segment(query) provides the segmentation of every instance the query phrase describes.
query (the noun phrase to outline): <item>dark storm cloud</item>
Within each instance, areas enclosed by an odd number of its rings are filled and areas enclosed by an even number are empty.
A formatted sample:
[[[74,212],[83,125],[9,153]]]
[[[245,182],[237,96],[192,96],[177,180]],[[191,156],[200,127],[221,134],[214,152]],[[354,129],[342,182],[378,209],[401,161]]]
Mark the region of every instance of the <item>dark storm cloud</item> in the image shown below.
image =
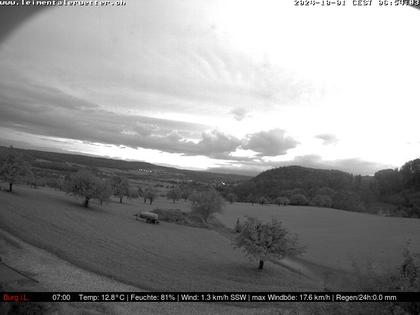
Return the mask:
[[[282,155],[286,154],[288,150],[297,147],[298,142],[292,138],[285,135],[285,131],[280,129],[272,129],[274,130],[264,131],[248,135],[248,140],[243,146],[244,149],[249,149],[257,152],[259,156],[273,156]]]
[[[0,83],[0,120],[1,126],[14,130],[45,136],[72,139],[84,141],[127,146],[135,148],[139,147],[158,150],[173,153],[181,153],[187,155],[197,155],[216,156],[220,154],[226,155],[230,152],[235,151],[240,144],[240,140],[217,131],[201,132],[209,127],[198,124],[140,116],[134,116],[102,110],[99,106],[78,98],[69,95],[57,89],[26,84],[22,86],[11,84]],[[197,141],[185,140],[193,138],[200,140]]]
[[[143,116],[137,116],[103,110],[99,105],[71,95],[59,89],[33,84],[25,80],[20,84],[16,81],[0,82],[0,121],[2,126],[10,129],[37,135],[78,140],[94,143],[110,144],[138,148],[138,147],[172,153],[180,153],[186,155],[202,155],[217,159],[222,159],[234,161],[253,161],[248,157],[234,157],[229,155],[238,148],[250,149],[258,153],[258,157],[282,155],[297,145],[297,141],[285,135],[285,130],[276,129],[249,134],[245,139],[239,139],[216,130],[203,132],[212,129],[204,125],[167,119],[160,119]],[[235,114],[242,116],[246,115],[246,110],[238,109]]]
[[[314,136],[317,138],[323,140],[323,144],[326,145],[334,144],[338,142],[338,138],[334,135],[332,134],[321,134]]]

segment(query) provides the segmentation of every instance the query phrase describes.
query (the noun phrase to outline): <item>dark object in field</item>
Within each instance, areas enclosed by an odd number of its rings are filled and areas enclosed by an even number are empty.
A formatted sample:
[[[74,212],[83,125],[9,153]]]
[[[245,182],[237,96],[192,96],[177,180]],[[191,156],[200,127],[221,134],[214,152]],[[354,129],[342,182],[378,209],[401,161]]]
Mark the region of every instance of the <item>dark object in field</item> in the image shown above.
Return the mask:
[[[137,218],[145,219],[146,221],[146,223],[155,224],[159,224],[159,219],[158,214],[150,212],[142,212],[138,214],[135,214],[136,218],[137,221],[139,219]]]
[[[208,224],[204,223],[201,218],[190,213],[183,212],[179,209],[155,209],[150,212],[157,214],[161,220],[166,222],[189,226],[194,227],[204,228],[208,228]]]

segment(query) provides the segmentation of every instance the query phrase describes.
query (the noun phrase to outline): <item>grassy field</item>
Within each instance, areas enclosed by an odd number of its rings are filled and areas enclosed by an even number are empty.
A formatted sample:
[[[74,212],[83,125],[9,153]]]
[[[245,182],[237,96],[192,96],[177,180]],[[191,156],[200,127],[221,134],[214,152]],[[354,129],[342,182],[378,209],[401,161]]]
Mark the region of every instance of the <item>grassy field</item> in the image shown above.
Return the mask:
[[[420,219],[381,216],[333,209],[313,207],[266,205],[262,206],[258,204],[252,205],[248,203],[226,203],[223,213],[215,215],[227,227],[234,228],[238,217],[242,222],[248,216],[257,217],[263,221],[267,221],[276,218],[282,221],[291,232],[298,234],[300,240],[307,247],[304,258],[315,263],[339,269],[353,270],[353,264],[362,266],[368,263],[376,266],[378,270],[393,267],[401,262],[402,249],[409,239],[411,243],[410,248],[415,252],[420,253]],[[179,201],[175,204],[160,197],[151,208],[178,208],[185,211],[189,211],[189,202]]]
[[[0,227],[37,247],[43,248],[80,267],[146,290],[236,290],[261,291],[302,290],[321,289],[320,281],[310,280],[278,265],[268,264],[263,272],[256,271],[256,262],[251,262],[238,250],[233,250],[229,240],[215,231],[172,224],[163,222],[159,225],[151,225],[135,220],[133,215],[141,210],[151,210],[155,208],[173,208],[188,209],[188,204],[182,201],[173,204],[161,197],[150,206],[139,200],[131,200],[123,204],[112,202],[101,207],[93,203],[90,209],[81,208],[79,201],[60,192],[48,189],[34,190],[20,185],[14,193],[0,192]],[[411,238],[413,249],[420,249],[420,219],[390,218],[321,208],[265,206],[235,203],[226,205],[225,211],[217,217],[227,226],[233,227],[238,217],[255,216],[265,220],[275,217],[283,221],[286,227],[297,234],[307,249],[304,259],[315,263],[337,268],[350,269],[353,262],[361,264],[371,261],[376,266],[390,267],[401,261],[401,251],[406,239]]]
[[[212,230],[194,228],[163,222],[159,225],[151,225],[134,219],[133,213],[151,206],[145,206],[140,200],[130,201],[130,204],[120,204],[112,202],[102,208],[94,204],[90,209],[82,208],[77,200],[67,196],[63,193],[47,189],[35,190],[19,186],[13,194],[0,192],[0,228],[5,230],[38,247],[43,248],[80,267],[147,290],[245,290],[252,291],[317,289],[317,284],[278,265],[270,265],[263,273],[256,271],[256,264],[251,262],[239,251],[234,251],[229,240]]]
[[[7,281],[7,275],[11,273],[9,268],[5,274],[0,271],[0,291],[54,291],[58,292],[67,291],[99,291],[112,291],[133,292],[144,291],[139,288],[124,284],[82,269],[56,257],[48,252],[28,244],[0,229],[0,256],[19,270],[38,279],[41,283],[36,283],[22,277],[16,282]],[[69,315],[96,315],[101,314],[105,315],[160,314],[182,314],[186,315],[205,314],[236,314],[240,315],[271,314],[279,314],[279,305],[266,305],[258,304],[253,306],[241,304],[230,305],[215,303],[188,303],[184,302],[172,303],[159,302],[139,303],[122,302],[114,303],[110,302],[106,303],[72,302],[74,303],[50,303],[32,304],[33,313],[28,312],[28,306],[24,303],[20,303],[20,312],[15,310],[15,314],[35,314],[56,315],[60,314]],[[290,314],[289,310],[297,309],[301,315],[304,310],[296,304],[288,305],[282,304],[281,309],[281,314]],[[6,314],[7,303],[0,304],[0,314]],[[42,312],[37,312],[33,310],[42,305]],[[1,283],[6,281],[7,285]],[[24,307],[26,312],[22,311]]]
[[[401,263],[402,257],[402,249],[405,245],[407,240],[411,240],[411,249],[415,252],[420,253],[420,219],[388,217],[332,209],[311,207],[266,205],[262,206],[243,203],[235,203],[226,207],[226,211],[217,216],[227,227],[234,227],[238,216],[242,221],[245,216],[255,216],[263,220],[270,220],[274,218],[281,220],[288,229],[294,233],[298,234],[300,240],[307,248],[304,258],[316,263],[340,269],[353,270],[353,264],[364,265],[371,262],[378,270],[383,270]]]

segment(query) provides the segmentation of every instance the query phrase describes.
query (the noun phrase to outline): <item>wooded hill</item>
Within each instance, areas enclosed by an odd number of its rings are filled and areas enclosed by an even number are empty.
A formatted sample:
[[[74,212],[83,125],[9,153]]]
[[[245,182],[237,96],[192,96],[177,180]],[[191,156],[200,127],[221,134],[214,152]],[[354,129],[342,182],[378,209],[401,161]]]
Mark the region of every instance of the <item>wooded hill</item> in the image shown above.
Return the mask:
[[[410,217],[420,217],[420,159],[407,162],[399,169],[390,169],[378,171],[374,176],[366,176],[356,175],[336,170],[329,170],[309,168],[298,166],[289,166],[268,170],[249,180],[234,184],[220,190],[229,199],[233,198],[237,201],[257,203],[263,204],[268,203],[321,206],[353,211],[358,211]]]

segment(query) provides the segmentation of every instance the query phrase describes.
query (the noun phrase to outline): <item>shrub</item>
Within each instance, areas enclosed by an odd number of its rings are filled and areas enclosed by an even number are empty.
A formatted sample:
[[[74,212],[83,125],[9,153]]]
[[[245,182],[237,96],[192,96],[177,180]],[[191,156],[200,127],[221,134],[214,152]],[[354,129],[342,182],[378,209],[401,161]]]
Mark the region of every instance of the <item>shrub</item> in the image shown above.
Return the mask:
[[[281,197],[277,197],[274,202],[276,203],[274,204],[281,205],[286,205],[290,204],[290,202],[289,198],[282,196]]]
[[[192,193],[190,188],[188,187],[182,187],[181,190],[181,198],[185,200],[183,201],[187,201]]]
[[[197,220],[197,217],[188,213],[186,213],[178,209],[155,209],[150,212],[152,212],[158,214],[159,218],[159,220],[177,224],[190,226],[195,227],[207,228],[207,225],[203,224],[201,220]]]
[[[292,196],[293,195],[300,194],[305,196],[306,198],[308,195],[308,194],[305,189],[301,188],[296,188],[294,189],[290,192]]]
[[[126,196],[130,199],[137,199],[139,197],[139,193],[137,188],[133,186],[130,186],[129,184],[128,191],[128,196]]]
[[[326,195],[332,198],[335,194],[336,192],[335,190],[328,187],[324,187],[317,189],[316,194],[319,195]]]
[[[124,196],[129,196],[129,183],[127,178],[125,177],[119,176],[115,176],[114,178],[113,176],[111,183],[114,196],[118,197],[120,202],[121,204]]]
[[[403,249],[403,259],[399,267],[389,271],[385,274],[377,274],[376,269],[370,265],[366,268],[355,265],[355,270],[352,274],[356,275],[356,287],[352,290],[362,292],[420,292],[420,262],[415,260],[414,256],[407,247]],[[350,314],[369,315],[373,314],[382,315],[403,315],[420,314],[420,302],[416,301],[408,302],[384,301],[385,302],[337,303],[315,303],[307,307],[306,313],[313,315],[321,315]]]
[[[262,205],[267,204],[269,202],[267,198],[263,196],[259,198],[258,199],[258,203],[260,203]]]
[[[190,196],[192,213],[197,215],[202,218],[203,221],[207,223],[209,217],[213,214],[222,211],[224,204],[223,200],[219,193],[214,190],[209,191],[195,192]]]
[[[146,188],[143,194],[144,203],[146,203],[148,199],[150,203],[150,206],[156,198],[158,194],[156,190],[152,187],[147,187],[149,188]]]
[[[290,204],[293,205],[308,205],[308,199],[304,196],[306,195],[300,194],[295,194],[291,196],[290,200]]]
[[[360,198],[356,193],[350,191],[344,190],[342,190],[337,192],[334,196],[333,201],[333,207],[337,209],[347,210],[354,211],[364,211],[364,206]]]
[[[237,200],[237,198],[235,194],[231,192],[226,195],[226,199],[230,204],[231,202],[231,204]]]
[[[314,206],[321,207],[325,207],[329,208],[332,206],[333,202],[332,198],[330,196],[326,195],[316,195],[311,201],[311,205]]]
[[[181,190],[177,187],[174,187],[168,191],[166,195],[167,199],[169,199],[173,201],[173,203],[174,203],[181,198],[182,194]]]
[[[102,206],[103,202],[107,202],[109,201],[112,194],[112,189],[111,185],[109,181],[104,179],[98,179],[97,188],[97,198]]]
[[[255,202],[256,204],[256,197],[252,194],[250,194],[246,196],[245,201],[252,204],[253,206]]]
[[[163,221],[169,222],[182,223],[187,223],[187,214],[178,209],[155,209],[150,212],[153,212],[159,215],[159,219]]]

